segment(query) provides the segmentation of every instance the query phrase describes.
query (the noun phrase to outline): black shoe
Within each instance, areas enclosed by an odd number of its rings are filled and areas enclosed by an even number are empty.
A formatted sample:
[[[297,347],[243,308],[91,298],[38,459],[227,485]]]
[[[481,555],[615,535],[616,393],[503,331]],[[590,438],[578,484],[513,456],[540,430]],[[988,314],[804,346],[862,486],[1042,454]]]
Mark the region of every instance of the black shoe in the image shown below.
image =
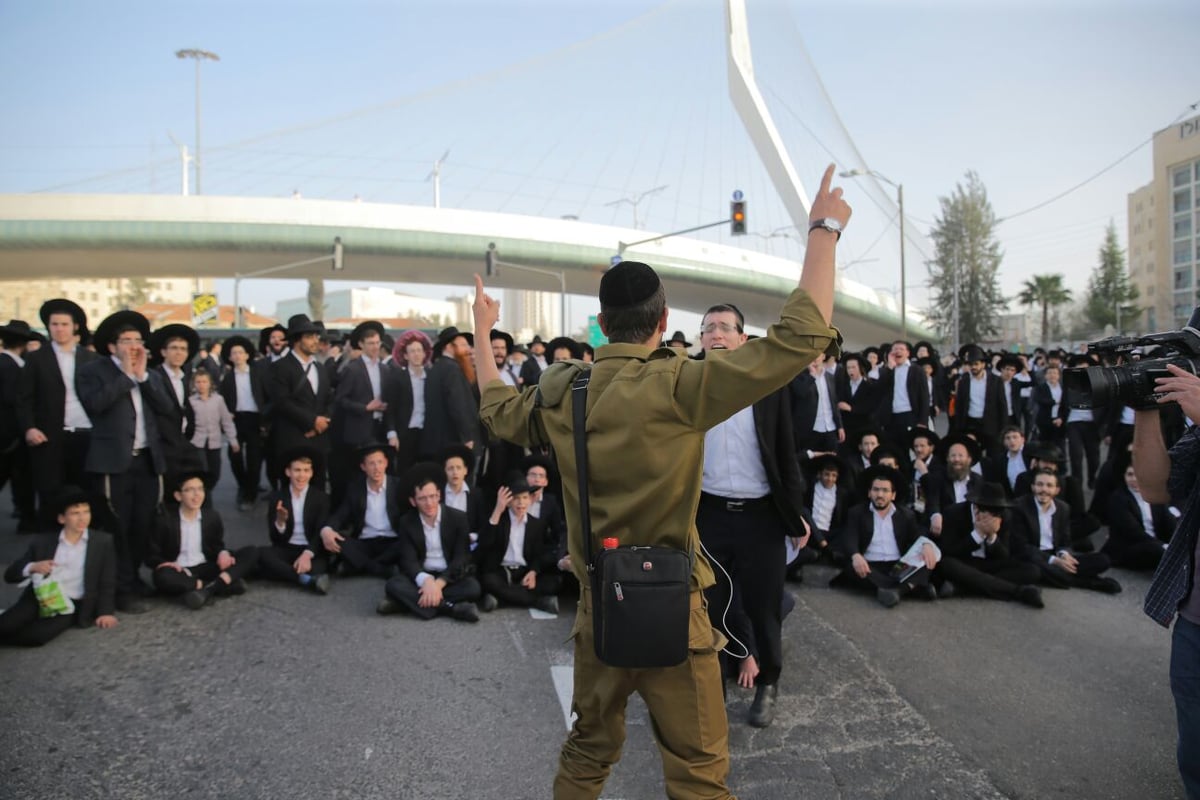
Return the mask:
[[[891,608],[899,604],[900,600],[900,595],[898,591],[894,589],[879,588],[876,594],[878,602],[886,608]]]
[[[349,577],[355,574],[353,569],[349,563],[343,559],[338,561],[333,573],[338,577]]]
[[[453,605],[450,609],[451,616],[457,620],[474,623],[478,622],[480,618],[476,605],[471,602],[460,602]]]
[[[191,591],[187,593],[183,596],[183,601],[186,606],[193,610],[198,610],[208,603],[213,594],[213,588],[211,584],[200,589]]]
[[[148,604],[133,594],[123,594],[116,597],[116,607],[118,611],[129,614],[141,614],[149,612],[151,608]]]
[[[931,601],[937,600],[939,596],[936,588],[930,584],[919,585],[913,586],[911,592],[914,596]]]
[[[1099,576],[1093,579],[1086,587],[1104,593],[1113,594],[1119,594],[1122,590],[1121,584],[1115,578]]]
[[[380,615],[391,615],[401,612],[401,605],[390,597],[386,596],[376,605],[376,613]]]
[[[749,712],[748,722],[752,727],[764,728],[769,726],[774,719],[777,696],[777,686],[760,684],[757,688],[755,697]]]
[[[950,580],[945,580],[937,590],[937,594],[940,599],[946,599],[954,596],[956,590],[954,585]]]
[[[245,594],[248,588],[246,581],[239,577],[223,587],[223,594],[234,596]]]
[[[1036,608],[1045,608],[1040,589],[1033,585],[1026,584],[1018,587],[1013,598],[1021,603]]]
[[[1090,536],[1088,536],[1071,542],[1070,546],[1073,551],[1088,553],[1095,552],[1095,547]]]
[[[328,594],[331,580],[327,574],[321,574],[308,583],[308,588],[315,593],[322,595]]]
[[[489,593],[485,593],[482,597],[479,606],[481,611],[490,613],[498,608],[498,601],[496,597]]]
[[[559,611],[558,599],[555,595],[539,597],[535,602],[534,607],[538,610],[547,613],[557,615]]]

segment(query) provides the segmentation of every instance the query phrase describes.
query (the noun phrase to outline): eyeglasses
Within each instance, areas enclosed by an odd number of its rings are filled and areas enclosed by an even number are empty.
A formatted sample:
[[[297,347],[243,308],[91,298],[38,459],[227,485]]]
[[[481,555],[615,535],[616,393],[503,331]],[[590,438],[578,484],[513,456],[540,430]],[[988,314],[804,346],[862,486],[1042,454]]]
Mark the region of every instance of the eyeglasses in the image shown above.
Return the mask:
[[[722,322],[714,322],[702,327],[701,331],[705,334],[711,334],[719,330],[724,333],[741,333],[741,327]]]
[[[143,339],[139,338],[128,338],[122,337],[117,340],[117,344],[130,345],[140,345],[144,344]]]

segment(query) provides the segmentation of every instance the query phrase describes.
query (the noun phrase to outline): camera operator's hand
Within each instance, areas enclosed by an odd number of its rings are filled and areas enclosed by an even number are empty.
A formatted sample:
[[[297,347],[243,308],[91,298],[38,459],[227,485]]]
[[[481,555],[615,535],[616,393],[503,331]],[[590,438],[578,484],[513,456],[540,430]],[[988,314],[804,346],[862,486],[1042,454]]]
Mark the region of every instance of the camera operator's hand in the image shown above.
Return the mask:
[[[1157,401],[1161,404],[1173,402],[1178,404],[1185,415],[1194,422],[1200,421],[1200,377],[1187,372],[1173,364],[1169,364],[1166,369],[1171,373],[1171,377],[1161,378],[1156,378],[1156,391],[1167,393]]]

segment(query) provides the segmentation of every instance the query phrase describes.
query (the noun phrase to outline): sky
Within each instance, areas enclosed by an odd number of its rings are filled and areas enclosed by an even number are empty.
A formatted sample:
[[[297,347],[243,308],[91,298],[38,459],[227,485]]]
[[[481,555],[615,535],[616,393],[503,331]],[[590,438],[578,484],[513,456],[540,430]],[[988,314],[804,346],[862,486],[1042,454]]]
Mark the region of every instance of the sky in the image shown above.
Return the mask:
[[[622,199],[665,185],[636,206],[641,226],[661,233],[723,217],[732,188],[747,191],[753,235],[733,240],[721,229],[699,236],[799,259],[801,246],[728,101],[720,0],[593,0],[393,2],[86,2],[0,3],[0,192],[179,192],[179,169],[170,138],[195,144],[195,63],[175,58],[175,50],[191,46],[218,53],[221,61],[202,64],[204,193],[310,197],[429,204],[433,188],[425,179],[435,158],[449,150],[442,178],[442,205],[630,225],[634,207]],[[1003,291],[1012,296],[1031,275],[1055,272],[1081,297],[1109,222],[1125,242],[1126,195],[1152,178],[1149,136],[1176,120],[1199,114],[1200,74],[1193,67],[1200,3],[1170,0],[1123,2],[961,0],[828,3],[748,0],[756,74],[802,181],[811,193],[825,164],[872,169],[905,186],[909,304],[926,303],[924,260],[933,250],[925,234],[939,213],[939,203],[971,169],[982,178],[997,217]],[[899,285],[894,189],[887,184],[848,178],[843,184],[856,213],[839,249],[845,276],[892,293]],[[269,314],[275,298],[303,295],[303,282],[244,282],[243,296]],[[1131,156],[1060,200],[1027,212],[1104,170],[1134,150]],[[411,286],[409,291],[441,297],[459,287]],[[591,310],[582,297],[570,304],[575,318]],[[221,281],[222,302],[232,302],[232,282]]]

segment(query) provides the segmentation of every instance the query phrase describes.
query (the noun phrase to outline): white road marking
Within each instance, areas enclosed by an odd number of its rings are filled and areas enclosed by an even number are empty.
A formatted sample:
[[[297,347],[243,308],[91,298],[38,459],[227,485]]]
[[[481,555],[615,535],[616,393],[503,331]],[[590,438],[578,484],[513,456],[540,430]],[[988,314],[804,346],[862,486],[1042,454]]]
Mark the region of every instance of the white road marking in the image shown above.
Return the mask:
[[[557,614],[553,614],[533,608],[528,608],[531,618],[539,620],[557,619]]]
[[[565,665],[551,665],[550,669],[555,690],[559,700],[568,732],[573,725],[574,715],[571,709],[573,694],[573,664]]]

